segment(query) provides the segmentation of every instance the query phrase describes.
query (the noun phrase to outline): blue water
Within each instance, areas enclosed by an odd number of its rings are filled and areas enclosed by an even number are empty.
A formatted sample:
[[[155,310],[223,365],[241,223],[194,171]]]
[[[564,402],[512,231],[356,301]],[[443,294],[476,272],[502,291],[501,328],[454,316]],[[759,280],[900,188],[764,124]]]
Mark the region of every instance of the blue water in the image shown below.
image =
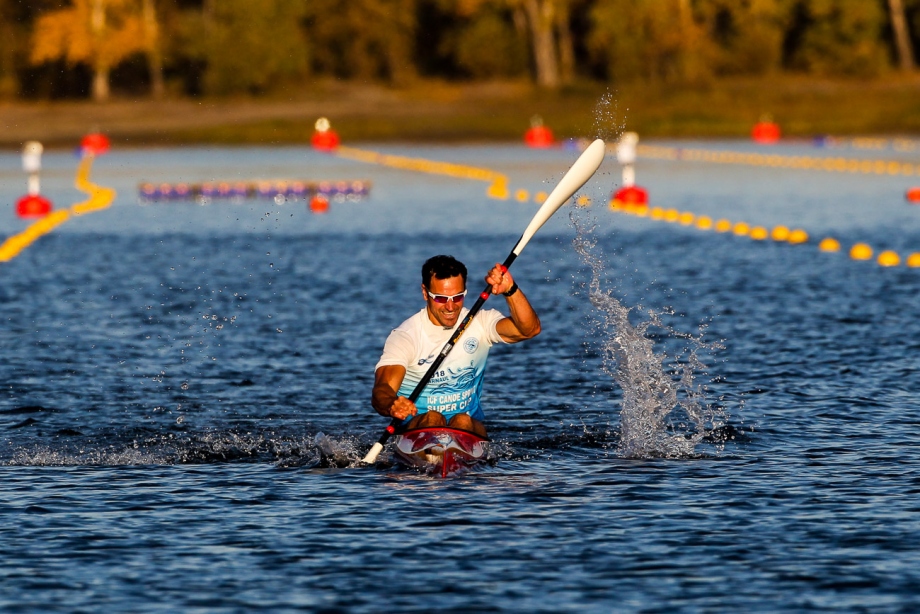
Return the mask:
[[[120,192],[113,208],[73,219],[0,268],[0,561],[0,610],[49,611],[599,612],[834,611],[911,612],[920,608],[920,400],[920,269],[885,268],[816,249],[823,235],[907,253],[920,250],[920,209],[903,202],[909,179],[640,159],[636,174],[656,205],[752,223],[805,228],[813,240],[802,246],[757,241],[612,213],[601,203],[620,177],[610,160],[587,189],[595,206],[562,209],[525,249],[512,271],[542,317],[544,331],[533,341],[493,351],[483,399],[493,444],[489,466],[447,482],[392,465],[388,451],[373,468],[355,464],[387,423],[368,406],[374,366],[388,331],[420,307],[418,268],[427,256],[446,251],[467,262],[476,291],[489,265],[504,259],[535,210],[534,204],[486,200],[482,183],[370,166],[294,148],[119,150],[93,166],[92,180]],[[327,215],[310,215],[303,203],[137,204],[136,185],[140,182],[275,178],[372,180],[370,199],[333,204]],[[509,175],[512,188],[549,189],[576,154],[508,146],[416,147],[391,145],[376,150],[487,167]],[[71,185],[77,161],[67,153],[50,153],[42,188],[61,207],[84,199]],[[0,154],[0,234],[23,229],[8,205],[25,189],[17,154]],[[654,431],[650,446],[623,432],[624,412]],[[668,387],[669,408],[647,403],[639,386]],[[843,155],[799,143],[770,151],[798,155]],[[742,150],[751,145],[725,141],[690,145]]]

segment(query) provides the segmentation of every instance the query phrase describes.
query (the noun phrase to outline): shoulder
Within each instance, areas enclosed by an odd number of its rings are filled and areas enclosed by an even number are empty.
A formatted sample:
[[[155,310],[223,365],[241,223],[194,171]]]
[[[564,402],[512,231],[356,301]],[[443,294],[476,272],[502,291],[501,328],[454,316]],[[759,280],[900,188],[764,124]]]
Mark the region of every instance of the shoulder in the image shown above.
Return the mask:
[[[492,344],[501,343],[505,342],[497,330],[497,324],[507,317],[503,313],[495,309],[487,309],[479,312],[474,320],[481,326],[486,338]]]
[[[506,317],[503,313],[495,309],[484,309],[478,312],[475,319],[480,322],[488,326]]]
[[[425,309],[409,317],[394,329],[392,330],[391,335],[395,333],[400,333],[412,335],[422,328],[423,321],[422,318],[425,314]]]

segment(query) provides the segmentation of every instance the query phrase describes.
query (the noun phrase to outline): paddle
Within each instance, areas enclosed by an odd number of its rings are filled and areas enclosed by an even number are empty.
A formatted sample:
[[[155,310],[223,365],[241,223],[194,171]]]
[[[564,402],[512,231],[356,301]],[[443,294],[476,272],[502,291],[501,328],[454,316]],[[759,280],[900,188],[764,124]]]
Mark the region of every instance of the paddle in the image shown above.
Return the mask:
[[[510,267],[532,237],[559,208],[579,189],[590,179],[599,167],[604,157],[605,145],[601,139],[597,139],[583,152],[553,190],[536,213],[515,246],[502,265],[504,270]],[[491,294],[490,284],[483,291],[476,302],[466,315],[409,397],[409,401],[415,402],[449,353]],[[361,462],[373,464],[388,439],[403,421],[394,418]]]

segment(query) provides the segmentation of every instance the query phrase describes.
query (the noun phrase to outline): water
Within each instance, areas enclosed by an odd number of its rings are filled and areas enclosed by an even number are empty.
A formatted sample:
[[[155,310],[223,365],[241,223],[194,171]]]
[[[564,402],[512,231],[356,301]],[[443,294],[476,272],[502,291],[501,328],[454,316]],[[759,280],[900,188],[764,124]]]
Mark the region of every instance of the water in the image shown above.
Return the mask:
[[[920,369],[917,269],[889,269],[816,250],[820,236],[908,251],[920,250],[920,211],[903,203],[906,179],[640,160],[636,175],[657,204],[755,223],[807,228],[814,241],[802,247],[755,241],[610,213],[603,206],[559,212],[516,260],[513,273],[540,313],[545,331],[533,341],[493,352],[484,390],[494,458],[484,469],[446,482],[393,466],[386,452],[377,467],[352,467],[387,423],[368,406],[374,366],[387,332],[421,306],[417,288],[421,261],[443,251],[464,259],[476,280],[505,256],[536,209],[533,204],[486,201],[484,184],[364,165],[295,148],[119,150],[95,163],[92,180],[120,191],[115,207],[70,221],[0,268],[0,424],[1,608],[6,611],[620,611],[916,611],[918,586]],[[362,203],[335,203],[327,216],[311,216],[302,204],[137,205],[137,182],[266,178],[371,178],[371,199]],[[569,151],[535,152],[512,146],[380,147],[384,151],[493,168],[529,190],[550,188],[575,158]],[[71,186],[76,161],[65,153],[47,155],[43,188],[60,207],[83,199]],[[3,153],[0,198],[9,203],[24,189],[16,155]],[[588,192],[598,202],[615,186],[619,171],[608,161]],[[3,207],[0,231],[8,235],[24,227]],[[741,150],[747,144],[720,142],[692,145]],[[822,155],[801,143],[777,151]],[[332,450],[340,462],[324,461],[320,449]],[[651,386],[646,396],[628,380]]]

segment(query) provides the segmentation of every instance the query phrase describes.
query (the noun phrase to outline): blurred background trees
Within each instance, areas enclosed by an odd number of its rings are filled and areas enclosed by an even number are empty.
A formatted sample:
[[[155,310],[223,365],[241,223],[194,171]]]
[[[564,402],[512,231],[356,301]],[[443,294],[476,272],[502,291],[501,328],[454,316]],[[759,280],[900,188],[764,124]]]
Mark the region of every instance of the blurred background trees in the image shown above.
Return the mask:
[[[581,80],[683,84],[704,83],[727,76],[767,76],[778,73],[865,78],[901,71],[915,72],[917,43],[920,38],[920,0],[28,0],[0,0],[0,97],[32,99],[81,98],[107,99],[110,90],[121,96],[264,94],[290,87],[307,88],[313,79],[324,77],[403,85],[425,77],[453,80],[526,79],[546,89],[557,89]]]

